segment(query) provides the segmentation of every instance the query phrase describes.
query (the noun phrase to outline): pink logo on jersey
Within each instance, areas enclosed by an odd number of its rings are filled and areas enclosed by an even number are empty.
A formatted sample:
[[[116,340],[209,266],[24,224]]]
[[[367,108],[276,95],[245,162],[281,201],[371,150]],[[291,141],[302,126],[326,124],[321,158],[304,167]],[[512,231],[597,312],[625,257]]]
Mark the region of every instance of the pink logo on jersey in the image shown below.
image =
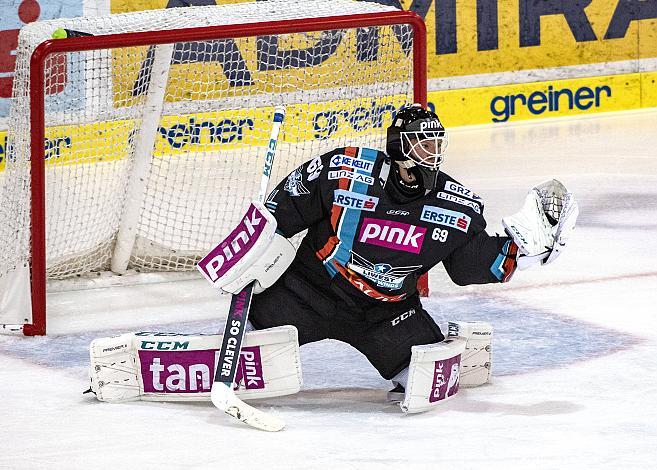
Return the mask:
[[[461,356],[460,354],[451,358],[435,362],[434,375],[431,393],[428,401],[432,403],[438,401],[443,400],[457,393],[460,381],[460,364]]]
[[[359,241],[363,243],[380,246],[397,250],[418,254],[421,249],[426,230],[425,228],[393,221],[369,218],[364,218],[359,236]]]

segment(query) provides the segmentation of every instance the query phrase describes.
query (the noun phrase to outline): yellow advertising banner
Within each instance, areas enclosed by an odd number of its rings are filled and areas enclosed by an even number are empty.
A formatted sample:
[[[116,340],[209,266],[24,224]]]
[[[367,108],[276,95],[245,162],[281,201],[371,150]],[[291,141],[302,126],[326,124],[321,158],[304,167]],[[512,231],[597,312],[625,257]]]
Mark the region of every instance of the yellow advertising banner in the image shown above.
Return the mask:
[[[266,148],[269,143],[274,107],[253,107],[240,110],[195,113],[176,116],[164,116],[157,127],[153,152],[154,158],[192,154],[199,157],[215,158],[224,152],[240,148],[259,147]],[[367,134],[373,129],[384,129],[390,124],[397,109],[406,104],[406,96],[396,95],[366,99],[329,101],[319,103],[288,105],[286,111],[286,119],[279,138],[282,142],[296,143],[318,139],[355,138]],[[45,155],[47,165],[67,165],[109,162],[130,157],[136,131],[135,120],[124,119],[83,124],[51,127],[46,128]],[[4,131],[0,133],[0,171],[4,171],[7,155],[7,137]]]
[[[114,14],[157,9],[163,9],[168,8],[170,4],[174,4],[178,7],[182,7],[183,3],[184,2],[167,0],[110,0],[110,13]],[[214,0],[217,5],[233,4],[238,3],[243,3],[256,0]],[[206,0],[188,0],[183,4],[192,6],[199,6],[212,4]]]
[[[657,107],[657,72],[640,73],[641,77],[641,107]]]
[[[654,84],[657,79],[657,72],[650,73],[602,76],[544,82],[537,82],[488,87],[430,92],[428,98],[430,103],[447,127],[520,121],[524,120],[636,109],[644,107],[657,107],[657,89]]]
[[[650,59],[657,59],[657,0],[466,0],[403,0],[398,5],[415,11],[425,18],[428,28],[429,79],[555,67],[557,74],[561,67],[626,61],[644,73],[616,74],[601,67],[589,77],[430,92],[429,101],[448,126],[511,122],[520,120],[613,111],[657,106],[657,72],[650,70]],[[242,112],[240,116],[203,113],[167,117],[161,122],[154,152],[156,156],[190,151],[209,152],[241,145],[257,145],[263,138],[269,111],[256,106]],[[46,157],[49,162],[97,162],[123,158],[129,153],[128,143],[135,124],[129,120],[46,129]],[[252,83],[232,83],[224,63],[209,64],[206,80],[223,84],[221,96],[209,95],[188,79],[200,73],[200,64],[172,65],[168,101],[188,100],[190,95],[201,101],[237,96],[248,86],[250,93],[264,92],[256,75],[262,73],[284,73],[290,90],[304,88],[306,66],[269,70],[260,63],[251,39],[236,41],[244,64],[254,76]],[[366,108],[384,107],[388,116],[402,103],[400,98],[375,97],[365,106],[335,101],[317,107],[298,105],[288,108],[288,116],[293,116],[294,127],[287,127],[282,138],[290,142],[344,135],[358,135],[371,115]],[[358,42],[351,32],[339,38],[291,37],[271,46],[287,50],[312,47],[315,41],[328,41],[335,46],[328,59],[320,64],[312,64],[320,85],[325,79],[332,87],[371,83],[368,62],[337,78],[333,70],[353,53],[347,46]],[[147,54],[147,48],[140,48],[131,56],[121,49],[113,52],[113,91],[117,107],[129,106],[135,99],[134,88]],[[112,13],[167,7],[174,4],[169,0],[110,0]],[[0,170],[4,169],[7,152],[7,133],[0,130]],[[404,53],[399,41],[393,41],[387,52],[402,61]],[[106,148],[93,143],[99,134],[105,135],[104,142],[115,142]],[[244,0],[217,0],[217,3],[240,3]],[[206,0],[190,0],[191,4],[207,4]],[[391,70],[389,80],[395,81],[397,71]],[[381,0],[388,5],[398,0]]]
[[[327,33],[316,32],[269,37],[248,37],[203,43],[189,42],[176,44],[168,77],[166,102],[217,100],[238,98],[244,101],[253,95],[271,93],[292,93],[306,90],[350,88],[365,85],[379,85],[382,79],[382,64],[399,64],[399,66],[385,69],[385,83],[402,83],[408,79],[408,69],[411,61],[392,27],[381,27],[376,40],[367,41],[354,29]],[[142,99],[144,78],[154,49],[145,47],[116,48],[112,52],[112,84],[115,107],[129,106]]]
[[[657,71],[652,73],[617,75],[433,92],[429,93],[429,104],[438,114],[448,128],[457,126],[511,122],[543,118],[625,110],[646,107],[657,107]],[[158,126],[153,156],[158,157],[194,153],[211,158],[226,150],[250,146],[267,147],[273,107],[243,109],[237,116],[235,111],[210,112],[164,117]],[[390,123],[393,115],[405,100],[403,96],[390,96],[356,101],[337,101],[305,105],[288,105],[286,120],[280,137],[282,141],[294,143],[318,139],[345,137],[358,137],[373,128],[386,128]],[[132,120],[114,121],[48,128],[46,134],[46,157],[48,164],[69,164],[106,162],[128,157],[135,126]],[[6,132],[0,132],[0,171],[4,170],[7,150]]]
[[[413,10],[425,18],[428,31],[429,78],[436,78],[537,69],[641,59],[657,57],[657,2],[641,0],[593,0],[573,1],[551,0],[405,0],[401,3],[405,9]]]
[[[414,11],[423,17],[427,26],[429,78],[439,78],[602,63],[657,58],[657,0],[384,0],[379,2]],[[165,8],[172,3],[166,0],[111,0],[112,13],[158,8]],[[240,3],[246,0],[216,0],[217,4]],[[207,4],[206,0],[198,1],[191,0],[191,4]]]

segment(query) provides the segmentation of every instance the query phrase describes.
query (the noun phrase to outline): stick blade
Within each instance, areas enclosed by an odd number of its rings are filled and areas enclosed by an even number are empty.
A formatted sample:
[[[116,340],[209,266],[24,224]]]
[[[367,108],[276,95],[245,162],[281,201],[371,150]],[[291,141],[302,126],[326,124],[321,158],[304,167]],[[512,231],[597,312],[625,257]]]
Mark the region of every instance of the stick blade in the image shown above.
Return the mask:
[[[264,431],[273,432],[281,431],[285,426],[285,422],[276,417],[263,412],[247,404],[238,398],[230,387],[223,383],[219,382],[215,382],[212,387],[211,394],[212,403],[220,410],[250,426]]]

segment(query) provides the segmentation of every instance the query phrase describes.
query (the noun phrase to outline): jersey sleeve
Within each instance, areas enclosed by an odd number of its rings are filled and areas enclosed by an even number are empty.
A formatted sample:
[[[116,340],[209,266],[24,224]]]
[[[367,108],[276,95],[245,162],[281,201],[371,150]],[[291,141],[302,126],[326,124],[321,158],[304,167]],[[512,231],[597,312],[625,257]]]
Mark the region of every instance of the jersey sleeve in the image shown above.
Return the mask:
[[[517,247],[510,237],[496,235],[491,237],[485,230],[485,222],[482,217],[480,223],[473,228],[473,236],[464,244],[453,251],[443,262],[445,268],[452,281],[458,285],[482,284],[500,282],[506,282],[510,280],[516,268]]]
[[[328,216],[328,209],[325,202],[332,193],[335,185],[333,181],[328,179],[329,159],[341,149],[338,149],[306,162],[297,168],[278,184],[268,197],[265,205],[277,220],[278,230],[281,234],[288,238],[312,226]]]

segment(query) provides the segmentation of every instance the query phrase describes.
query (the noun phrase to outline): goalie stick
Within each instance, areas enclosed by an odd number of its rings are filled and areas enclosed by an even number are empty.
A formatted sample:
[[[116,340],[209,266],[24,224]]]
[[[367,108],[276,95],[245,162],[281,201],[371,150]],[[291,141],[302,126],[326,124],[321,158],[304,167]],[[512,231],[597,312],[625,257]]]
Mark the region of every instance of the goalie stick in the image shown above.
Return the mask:
[[[267,431],[279,431],[283,429],[285,424],[281,419],[267,414],[245,403],[234,394],[233,385],[236,374],[254,287],[253,281],[237,294],[233,295],[224,331],[222,344],[217,362],[211,393],[211,400],[214,405],[228,414],[253,427]],[[268,148],[265,159],[258,198],[259,202],[264,202],[273,165],[276,146],[281,125],[285,115],[285,108],[277,107],[274,113],[273,123]]]
[[[228,414],[253,427],[268,431],[278,431],[284,429],[285,423],[281,420],[256,409],[245,403],[234,394],[233,386],[239,361],[254,286],[252,282],[238,294],[233,296],[224,331],[222,344],[217,361],[213,384],[211,390],[211,399],[214,405]],[[258,197],[258,201],[264,202],[273,164],[278,135],[285,115],[285,107],[275,107],[272,130],[265,159]],[[78,38],[93,35],[88,33],[63,28],[59,28],[52,33],[52,39]]]

